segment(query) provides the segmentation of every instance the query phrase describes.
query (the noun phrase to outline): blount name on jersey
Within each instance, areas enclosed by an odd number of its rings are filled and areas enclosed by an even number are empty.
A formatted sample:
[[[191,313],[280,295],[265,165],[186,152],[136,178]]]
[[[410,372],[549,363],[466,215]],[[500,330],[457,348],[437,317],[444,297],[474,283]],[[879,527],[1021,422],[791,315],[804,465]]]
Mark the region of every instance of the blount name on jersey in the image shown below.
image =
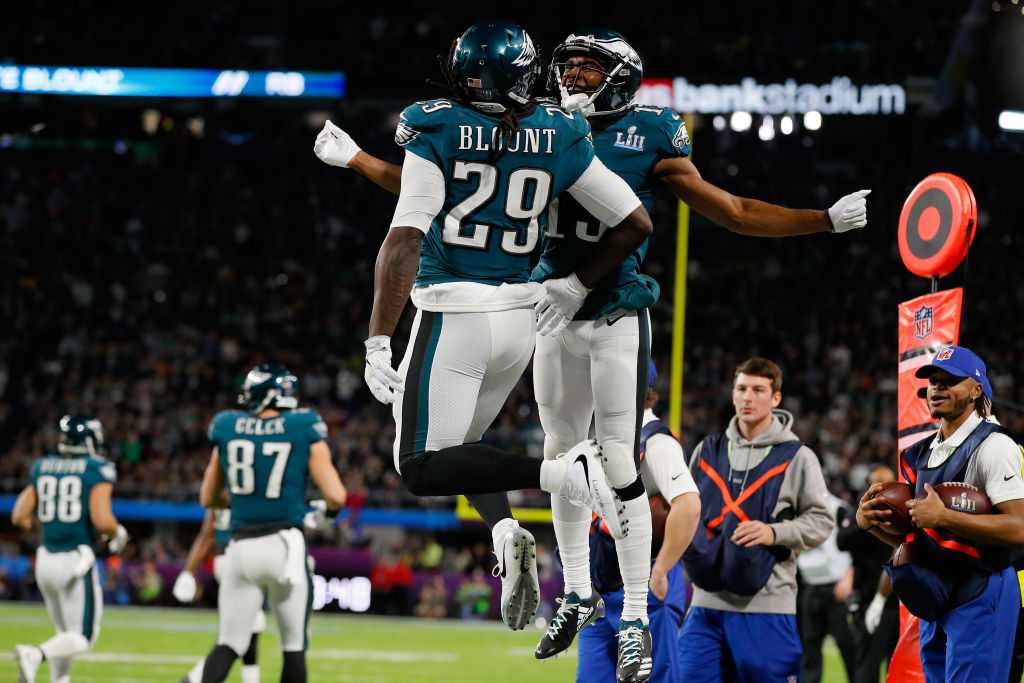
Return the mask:
[[[459,125],[459,150],[487,151],[504,148],[508,152],[520,152],[528,154],[553,154],[553,140],[556,130],[552,128],[526,128],[516,130],[510,140],[499,139],[499,129],[493,125],[489,127],[490,131],[485,133],[485,126]]]

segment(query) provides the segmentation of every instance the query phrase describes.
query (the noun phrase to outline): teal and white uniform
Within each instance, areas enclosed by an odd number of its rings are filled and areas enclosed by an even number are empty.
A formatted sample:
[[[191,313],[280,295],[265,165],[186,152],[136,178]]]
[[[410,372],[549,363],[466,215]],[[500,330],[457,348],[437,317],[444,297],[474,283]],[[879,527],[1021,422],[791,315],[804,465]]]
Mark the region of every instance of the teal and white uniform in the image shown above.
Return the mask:
[[[278,416],[264,419],[245,412],[235,410],[218,413],[211,422],[209,436],[217,451],[226,486],[231,496],[231,541],[227,546],[220,579],[218,644],[230,646],[240,657],[246,651],[261,609],[265,590],[278,621],[283,652],[305,651],[308,641],[307,625],[312,601],[312,581],[307,564],[305,542],[302,530],[308,475],[310,446],[327,438],[326,426],[314,410],[283,411]]]
[[[213,572],[215,580],[220,582],[223,574],[226,551],[231,539],[231,512],[229,508],[213,510],[214,518],[214,541],[215,555],[213,561]],[[267,625],[264,612],[262,607],[257,613],[252,629],[252,633],[262,633]]]
[[[96,486],[116,483],[116,469],[113,463],[99,457],[70,457],[51,455],[38,460],[32,467],[31,480],[37,499],[36,515],[42,526],[42,544],[36,554],[35,576],[51,619],[59,632],[81,633],[92,645],[98,637],[102,612],[102,592],[91,546],[100,535],[93,525],[89,512],[90,495]]]
[[[639,271],[648,247],[646,240],[636,252],[592,291],[572,323],[557,337],[538,337],[534,366],[534,387],[545,436],[545,455],[552,458],[587,437],[592,415],[598,438],[608,459],[607,472],[613,486],[622,487],[636,479],[640,422],[643,414],[650,343],[650,324],[646,309],[658,300],[659,284]],[[684,121],[670,109],[635,106],[602,131],[592,134],[597,157],[627,182],[650,212],[653,206],[654,166],[663,159],[689,156],[691,148]],[[541,258],[531,277],[536,281],[566,276],[591,257],[607,225],[578,204],[571,196],[561,195],[552,209]]]
[[[542,293],[539,284],[529,282],[531,258],[547,226],[549,204],[557,196],[568,192],[609,224],[616,225],[641,204],[632,191],[595,158],[587,121],[579,114],[569,115],[552,105],[539,105],[519,119],[517,132],[502,140],[498,119],[448,99],[416,103],[403,111],[395,139],[406,150],[400,198],[391,227],[412,227],[425,233],[412,300],[418,309],[411,340],[398,372],[405,378],[405,392],[394,405],[397,434],[394,452],[397,469],[403,459],[442,448],[478,441],[497,414],[533,354],[535,330],[532,306]]]

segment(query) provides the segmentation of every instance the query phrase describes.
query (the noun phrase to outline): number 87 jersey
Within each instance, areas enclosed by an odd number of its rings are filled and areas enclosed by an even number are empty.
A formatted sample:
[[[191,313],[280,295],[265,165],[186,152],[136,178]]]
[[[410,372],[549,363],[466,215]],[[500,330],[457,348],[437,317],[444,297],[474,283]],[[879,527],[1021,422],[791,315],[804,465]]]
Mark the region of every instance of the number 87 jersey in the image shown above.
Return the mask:
[[[275,417],[264,418],[239,410],[222,411],[213,418],[209,430],[210,441],[216,447],[227,490],[231,497],[231,531],[249,528],[300,526],[307,509],[305,504],[310,446],[326,438],[326,427],[318,413],[305,409],[285,410]]]
[[[391,227],[415,227],[425,232],[413,299],[418,307],[428,310],[453,310],[437,297],[455,283],[475,283],[494,286],[529,282],[530,259],[546,226],[548,204],[563,191],[570,191],[615,226],[641,204],[633,192],[595,157],[589,125],[581,114],[565,114],[557,106],[540,104],[519,118],[516,131],[503,133],[500,119],[451,100],[434,100],[415,104],[403,110],[396,134],[396,142],[406,150],[402,176],[402,191]],[[451,302],[459,310],[499,310],[482,303],[472,309],[457,305],[466,301],[457,295]],[[430,300],[424,301],[427,287],[431,290]],[[536,290],[529,285],[523,285],[528,293]]]

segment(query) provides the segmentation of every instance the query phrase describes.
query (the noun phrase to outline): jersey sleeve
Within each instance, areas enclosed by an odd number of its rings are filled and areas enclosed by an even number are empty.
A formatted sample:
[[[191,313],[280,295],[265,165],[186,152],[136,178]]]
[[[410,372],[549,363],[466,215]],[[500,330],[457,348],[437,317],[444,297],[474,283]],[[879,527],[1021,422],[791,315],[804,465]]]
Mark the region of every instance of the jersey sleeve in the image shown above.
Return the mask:
[[[402,177],[401,188],[391,227],[413,227],[424,233],[428,232],[435,218],[443,207],[445,196],[445,181],[439,166],[407,149],[402,169]]]
[[[544,107],[558,120],[563,122],[564,132],[570,141],[562,150],[559,156],[559,175],[565,179],[565,188],[573,185],[587,170],[596,156],[591,135],[590,125],[581,113],[576,112],[571,115],[565,113],[556,107]]]
[[[321,441],[326,440],[328,432],[326,424],[317,411],[311,410],[304,410],[296,414],[301,416],[301,430],[303,435],[311,444]]]
[[[655,139],[658,156],[662,158],[689,157],[692,150],[692,145],[688,133],[685,122],[679,114],[670,109],[664,109],[657,114],[656,125],[657,134]]]
[[[222,439],[223,433],[223,427],[227,413],[221,412],[215,415],[211,421],[208,430],[208,439],[211,444],[215,446],[219,444]]]
[[[996,433],[987,437],[978,450],[977,459],[980,478],[983,483],[985,492],[994,506],[1010,500],[1024,499],[1024,480],[1022,480],[1022,448],[1008,436],[1004,434]]]
[[[117,477],[116,465],[112,462],[103,458],[91,458],[87,468],[88,483],[92,485],[103,483],[107,483],[112,484],[116,483]]]
[[[443,158],[441,137],[452,106],[451,102],[444,100],[431,100],[410,105],[401,112],[395,134],[395,143],[404,149],[440,167]]]
[[[655,434],[647,440],[645,455],[648,468],[655,481],[661,493],[669,503],[675,498],[686,493],[697,493],[697,487],[687,466],[684,452],[681,445],[671,436],[664,434]]]
[[[592,157],[590,164],[585,171],[568,190],[571,196],[588,212],[604,224],[613,227],[618,225],[634,211],[642,205],[641,201],[625,181],[606,167],[598,157]]]
[[[33,464],[30,470],[30,484],[35,488],[36,484],[41,466],[41,459],[37,459]]]

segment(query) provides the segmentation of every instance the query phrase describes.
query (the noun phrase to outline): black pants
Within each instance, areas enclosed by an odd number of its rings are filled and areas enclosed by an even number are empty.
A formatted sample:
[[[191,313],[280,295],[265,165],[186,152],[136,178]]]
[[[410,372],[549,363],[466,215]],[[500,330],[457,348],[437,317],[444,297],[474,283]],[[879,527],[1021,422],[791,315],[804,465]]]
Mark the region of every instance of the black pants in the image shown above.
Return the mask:
[[[852,679],[853,683],[879,683],[881,664],[888,664],[899,638],[899,617],[898,602],[891,596],[884,609],[879,624],[873,634],[868,634],[864,624],[866,605],[851,615],[851,628],[856,646],[856,670]]]
[[[836,602],[833,593],[835,584],[817,585],[801,585],[798,595],[798,616],[803,653],[801,665],[801,682],[806,683],[820,683],[823,671],[823,660],[822,649],[825,636],[832,635],[841,653],[847,677],[854,671],[856,652],[853,637],[847,622],[847,608],[845,604]]]

